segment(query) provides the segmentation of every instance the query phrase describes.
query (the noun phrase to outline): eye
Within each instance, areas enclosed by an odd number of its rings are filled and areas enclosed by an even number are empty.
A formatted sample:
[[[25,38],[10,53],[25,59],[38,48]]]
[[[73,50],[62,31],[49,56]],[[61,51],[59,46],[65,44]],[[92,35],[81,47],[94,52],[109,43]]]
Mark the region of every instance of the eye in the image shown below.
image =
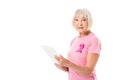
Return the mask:
[[[81,20],[83,21],[88,21],[85,19],[85,18]]]
[[[76,21],[78,21],[78,19],[73,19]]]

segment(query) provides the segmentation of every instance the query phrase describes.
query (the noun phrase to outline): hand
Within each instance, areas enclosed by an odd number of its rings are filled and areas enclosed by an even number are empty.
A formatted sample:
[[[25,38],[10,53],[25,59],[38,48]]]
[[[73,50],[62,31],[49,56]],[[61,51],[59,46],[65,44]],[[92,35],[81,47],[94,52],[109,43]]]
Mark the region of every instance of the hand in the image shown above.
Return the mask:
[[[65,67],[60,65],[56,63],[55,62],[55,66],[61,70],[65,71],[66,73],[68,71],[68,67]]]
[[[60,55],[61,56],[55,56],[55,58],[58,62],[58,63],[60,66],[69,67],[69,66],[71,62],[67,59]]]

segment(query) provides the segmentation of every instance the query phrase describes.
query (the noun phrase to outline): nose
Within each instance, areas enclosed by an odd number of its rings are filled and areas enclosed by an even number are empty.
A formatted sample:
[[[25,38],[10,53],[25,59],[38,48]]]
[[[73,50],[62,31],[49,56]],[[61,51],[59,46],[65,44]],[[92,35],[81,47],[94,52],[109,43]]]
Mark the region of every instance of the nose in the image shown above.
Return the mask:
[[[80,26],[82,26],[82,21],[79,21],[78,24]]]

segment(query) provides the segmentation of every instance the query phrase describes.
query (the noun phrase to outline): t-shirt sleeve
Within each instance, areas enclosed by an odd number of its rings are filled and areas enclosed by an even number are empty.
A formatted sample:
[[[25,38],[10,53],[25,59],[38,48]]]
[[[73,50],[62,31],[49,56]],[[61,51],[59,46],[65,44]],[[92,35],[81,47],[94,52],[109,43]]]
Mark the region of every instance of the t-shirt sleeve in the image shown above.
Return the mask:
[[[92,40],[91,38],[90,44],[88,49],[88,53],[93,53],[100,54],[101,48],[101,43],[99,39],[97,38],[93,38]]]

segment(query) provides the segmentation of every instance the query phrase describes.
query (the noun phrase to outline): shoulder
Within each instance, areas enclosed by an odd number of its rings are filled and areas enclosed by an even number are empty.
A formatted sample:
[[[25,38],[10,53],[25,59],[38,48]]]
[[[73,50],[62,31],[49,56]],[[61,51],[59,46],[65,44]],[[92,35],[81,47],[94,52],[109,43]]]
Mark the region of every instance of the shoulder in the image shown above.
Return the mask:
[[[93,33],[92,32],[89,42],[89,51],[87,52],[94,53],[98,53],[99,54],[101,50],[101,42],[99,38]]]
[[[95,35],[97,34],[91,33],[89,38],[91,39],[88,41],[93,42],[97,42],[101,43],[100,39]]]

